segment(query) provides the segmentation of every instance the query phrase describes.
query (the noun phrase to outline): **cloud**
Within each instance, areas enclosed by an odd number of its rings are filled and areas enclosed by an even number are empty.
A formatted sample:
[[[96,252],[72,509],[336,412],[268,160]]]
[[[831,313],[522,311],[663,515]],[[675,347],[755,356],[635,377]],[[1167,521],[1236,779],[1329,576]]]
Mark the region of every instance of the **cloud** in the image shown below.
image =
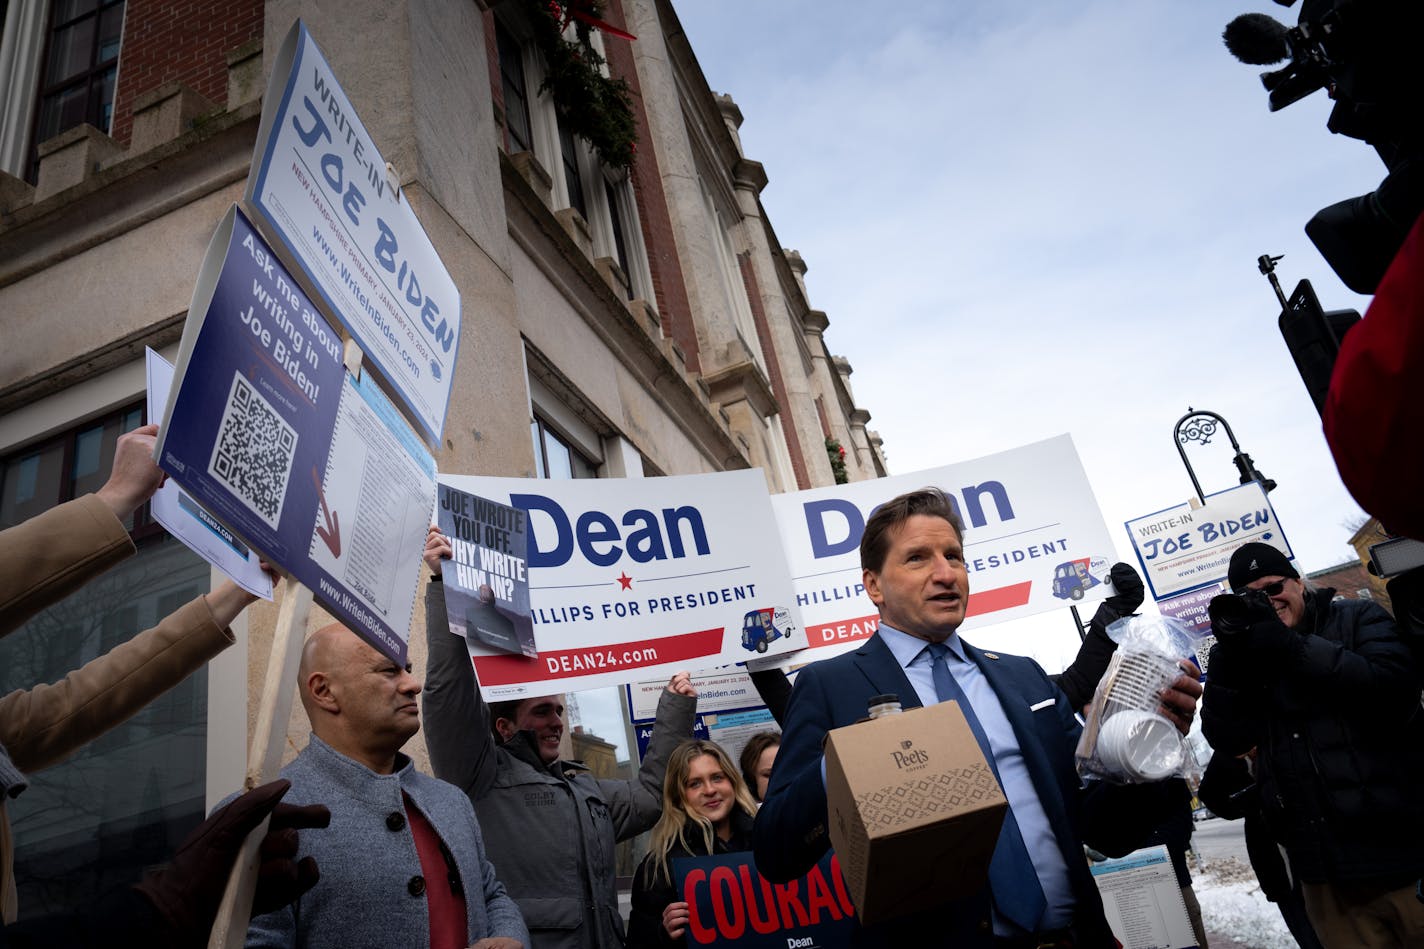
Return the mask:
[[[1170,439],[1173,424],[1191,405],[1225,414],[1259,467],[1281,484],[1271,498],[1306,567],[1326,566],[1350,555],[1341,522],[1359,513],[1338,482],[1313,409],[1275,326],[1279,306],[1254,262],[1260,253],[1286,254],[1279,271],[1286,291],[1308,276],[1329,309],[1365,303],[1341,287],[1300,230],[1318,207],[1374,188],[1384,171],[1367,146],[1328,134],[1323,93],[1271,115],[1253,68],[1234,62],[1220,43],[1221,28],[1241,4],[1166,2],[888,4],[727,2],[682,4],[679,13],[712,87],[732,94],[746,116],[741,135],[748,156],[765,163],[771,182],[762,197],[780,239],[803,252],[812,304],[829,312],[829,347],[851,359],[856,396],[883,437],[893,472],[903,473],[989,453],[1071,431],[1110,525],[1183,500],[1192,489]],[[1230,454],[1193,459],[1206,491],[1221,490],[1237,481]]]

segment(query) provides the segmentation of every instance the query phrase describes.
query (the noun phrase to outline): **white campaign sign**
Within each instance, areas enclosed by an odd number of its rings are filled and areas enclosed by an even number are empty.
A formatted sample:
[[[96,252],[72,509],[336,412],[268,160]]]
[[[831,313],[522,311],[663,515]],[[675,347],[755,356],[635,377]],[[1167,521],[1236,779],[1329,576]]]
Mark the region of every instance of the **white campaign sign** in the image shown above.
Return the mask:
[[[1187,502],[1125,523],[1154,599],[1160,599],[1226,580],[1231,553],[1248,542],[1266,542],[1290,558],[1294,556],[1265,493],[1258,482],[1251,482],[1208,496],[1205,505],[1195,509]]]
[[[709,669],[760,655],[772,655],[806,646],[763,474],[757,469],[712,474],[638,479],[536,480],[441,474],[440,483],[528,512],[528,573],[537,657],[526,658],[470,643],[470,652],[483,695],[492,700],[579,690],[667,677],[677,670]]]
[[[1093,864],[1090,869],[1101,896],[1105,915],[1114,934],[1125,949],[1195,949],[1196,940],[1170,857],[1165,846],[1160,845],[1135,851],[1123,857]]]
[[[366,357],[395,389],[428,439],[437,442],[443,429],[460,337],[461,296],[407,200],[387,175],[386,164],[306,28],[298,20],[280,48],[266,96],[246,197],[331,311],[358,342]]]
[[[334,586],[324,576],[316,579],[317,594],[339,601],[356,616],[374,618],[358,630],[389,654],[405,658],[414,599],[419,584],[425,533],[435,501],[435,461],[381,390],[368,375],[356,380],[346,375],[343,384],[325,477],[320,488],[321,524],[333,510],[332,525],[340,532],[339,512],[347,512],[345,541],[335,547],[319,532],[312,535],[308,555],[313,564],[340,583]]]
[[[796,656],[797,662],[826,658],[871,636],[878,624],[878,613],[862,588],[859,545],[865,521],[876,506],[900,494],[932,484],[951,494],[965,527],[965,557],[970,583],[969,616],[962,629],[972,629],[1106,596],[1110,589],[1105,582],[1113,546],[1070,436],[1064,435],[1005,452],[918,473],[773,496],[773,506],[790,561],[797,599],[813,653]]]
[[[692,683],[698,693],[698,714],[737,711],[763,705],[761,698],[747,673],[741,669],[726,669],[692,675]],[[667,684],[667,677],[659,680],[639,680],[627,686],[630,717],[633,721],[653,721],[658,702]]]

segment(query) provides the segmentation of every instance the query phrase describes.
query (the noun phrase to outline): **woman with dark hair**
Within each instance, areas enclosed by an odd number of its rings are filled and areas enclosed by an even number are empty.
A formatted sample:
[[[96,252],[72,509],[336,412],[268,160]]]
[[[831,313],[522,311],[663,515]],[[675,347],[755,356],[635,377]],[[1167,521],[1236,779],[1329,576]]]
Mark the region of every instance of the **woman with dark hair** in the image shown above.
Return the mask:
[[[687,740],[676,747],[669,758],[663,785],[662,815],[652,830],[649,851],[635,874],[627,949],[647,949],[683,945],[689,918],[688,904],[680,899],[672,876],[673,859],[750,850],[755,804],[741,776],[723,749],[713,741]]]
[[[748,788],[757,803],[763,800],[781,738],[780,733],[775,731],[762,731],[751,737],[740,756],[741,773]]]

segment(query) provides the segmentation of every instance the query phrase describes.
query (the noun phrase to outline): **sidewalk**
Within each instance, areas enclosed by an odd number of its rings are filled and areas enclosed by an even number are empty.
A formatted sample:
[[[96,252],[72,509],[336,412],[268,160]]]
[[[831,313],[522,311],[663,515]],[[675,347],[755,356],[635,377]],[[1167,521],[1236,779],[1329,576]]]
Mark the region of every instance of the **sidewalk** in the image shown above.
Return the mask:
[[[1219,933],[1208,930],[1207,935],[1209,949],[1258,949],[1253,945],[1241,942]]]
[[[1265,898],[1249,865],[1237,857],[1205,859],[1200,867],[1192,866],[1193,886],[1202,909],[1203,920],[1210,949],[1299,949],[1275,906]]]

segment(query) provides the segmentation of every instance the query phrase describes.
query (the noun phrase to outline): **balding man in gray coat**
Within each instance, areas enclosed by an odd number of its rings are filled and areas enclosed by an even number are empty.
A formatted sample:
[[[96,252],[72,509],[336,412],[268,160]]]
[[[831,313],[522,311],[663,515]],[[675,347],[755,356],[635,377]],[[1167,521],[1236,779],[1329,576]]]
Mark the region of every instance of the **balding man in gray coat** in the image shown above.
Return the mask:
[[[328,830],[304,832],[300,838],[301,856],[314,855],[320,869],[320,882],[295,904],[252,920],[246,946],[316,949],[467,949],[522,949],[529,941],[519,910],[506,893],[485,853],[482,834],[469,800],[458,787],[420,773],[399,749],[419,730],[418,682],[408,671],[340,625],[320,629],[306,642],[299,673],[299,693],[314,729],[308,745],[281,773],[292,782],[289,803],[325,803],[333,816]]]

